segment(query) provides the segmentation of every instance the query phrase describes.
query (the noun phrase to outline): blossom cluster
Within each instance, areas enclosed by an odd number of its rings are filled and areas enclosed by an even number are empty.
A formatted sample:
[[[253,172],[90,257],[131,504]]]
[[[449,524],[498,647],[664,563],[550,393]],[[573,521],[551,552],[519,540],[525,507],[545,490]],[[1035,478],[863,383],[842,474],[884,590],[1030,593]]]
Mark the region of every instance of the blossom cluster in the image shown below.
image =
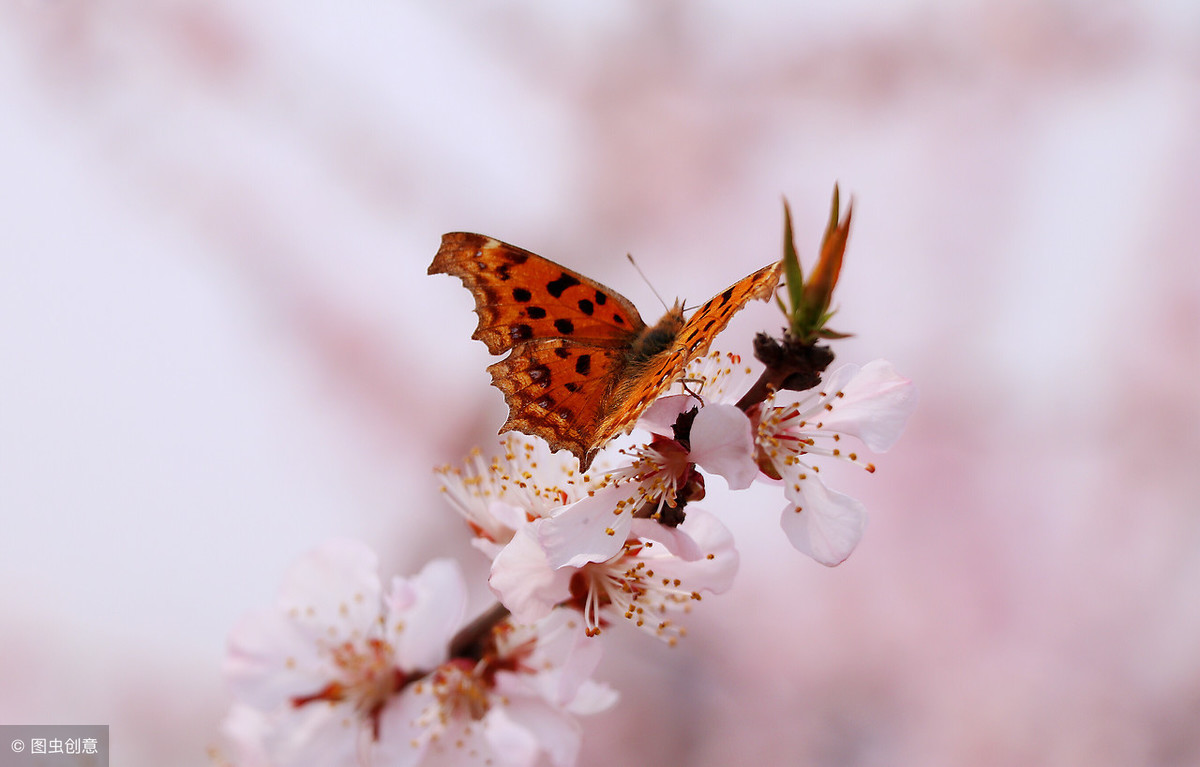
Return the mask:
[[[213,760],[237,767],[474,765],[525,767],[547,760],[556,767],[573,765],[581,747],[580,717],[614,705],[616,692],[592,678],[603,648],[600,636],[614,626],[629,625],[673,645],[686,635],[683,617],[704,598],[729,589],[740,565],[732,534],[716,514],[698,507],[716,476],[733,492],[762,483],[778,487],[781,529],[794,548],[825,566],[837,566],[851,554],[863,535],[867,517],[863,503],[824,484],[820,465],[838,462],[876,470],[858,451],[884,452],[896,442],[916,404],[915,386],[885,361],[843,366],[823,375],[833,356],[819,341],[843,336],[825,327],[850,220],[838,218],[837,192],[818,267],[806,282],[796,259],[787,217],[784,260],[792,306],[782,342],[761,334],[754,344],[761,371],[735,354],[715,352],[691,362],[681,379],[641,414],[631,437],[606,446],[584,472],[575,456],[524,434],[508,433],[494,455],[476,449],[461,465],[435,470],[446,500],[465,522],[473,545],[490,563],[488,585],[497,602],[467,622],[467,585],[455,561],[434,558],[412,577],[380,578],[376,555],[362,542],[334,539],[301,558],[285,576],[275,605],[243,619],[231,636],[225,670],[236,700],[224,726],[230,752]]]
[[[716,515],[694,506],[704,495],[706,476],[720,476],[733,491],[761,482],[781,487],[781,529],[795,548],[825,565],[838,565],[852,552],[865,530],[866,511],[858,500],[827,487],[819,477],[821,459],[849,462],[872,472],[874,467],[846,444],[852,437],[876,453],[894,444],[916,402],[914,386],[884,361],[839,367],[815,391],[777,391],[747,412],[732,404],[751,385],[753,369],[736,355],[715,352],[690,366],[685,385],[658,400],[638,423],[648,439],[605,451],[586,474],[568,452],[552,453],[542,441],[510,432],[490,459],[477,450],[460,466],[437,469],[445,497],[466,522],[475,547],[491,560],[489,584],[500,603],[477,630],[463,626],[467,589],[457,565],[448,559],[433,560],[412,578],[394,578],[385,591],[373,552],[361,542],[331,541],[300,560],[286,576],[275,607],[246,618],[231,635],[226,671],[238,701],[225,725],[241,767],[302,765],[533,764],[544,753],[554,765],[573,765],[581,740],[576,716],[606,709],[617,699],[613,691],[589,678],[601,657],[597,634],[623,621],[673,644],[686,632],[678,619],[706,594],[719,594],[731,585],[739,563],[733,537]]]
[[[590,679],[600,651],[576,630],[578,621],[568,610],[557,611],[535,624],[501,623],[476,647],[453,650],[467,602],[467,587],[455,561],[433,559],[414,578],[394,578],[386,592],[379,578],[375,554],[361,541],[332,540],[300,559],[286,575],[275,608],[248,616],[232,633],[225,671],[238,699],[224,725],[235,751],[233,764],[248,767],[305,765],[532,764],[544,751],[556,766],[574,763],[581,737],[575,716],[605,709],[617,700],[614,691]]]

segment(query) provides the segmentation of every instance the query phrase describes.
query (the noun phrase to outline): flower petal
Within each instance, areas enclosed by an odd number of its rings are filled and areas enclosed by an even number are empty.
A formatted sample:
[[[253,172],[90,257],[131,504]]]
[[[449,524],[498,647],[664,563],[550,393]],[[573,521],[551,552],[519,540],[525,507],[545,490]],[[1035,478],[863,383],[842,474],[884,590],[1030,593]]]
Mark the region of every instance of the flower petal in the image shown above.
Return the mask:
[[[278,603],[282,612],[295,611],[297,628],[316,637],[326,635],[330,625],[335,623],[349,630],[370,628],[378,616],[380,595],[382,591],[376,554],[364,543],[349,539],[332,539],[322,543],[295,561],[285,574],[279,592]]]
[[[512,613],[517,623],[533,623],[547,616],[555,605],[569,597],[569,579],[572,571],[566,569],[556,570],[552,568],[540,543],[535,528],[550,520],[540,520],[519,529],[493,562],[489,585],[500,600]]]
[[[297,560],[285,573],[277,605],[245,616],[230,633],[224,674],[238,696],[260,707],[269,708],[297,695],[308,693],[323,686],[336,672],[320,652],[314,639],[346,638],[372,630],[380,610],[380,588],[375,555],[365,544],[354,540],[334,539],[320,545]]]
[[[389,611],[386,629],[394,646],[397,665],[406,671],[431,668],[444,660],[449,641],[462,623],[467,603],[467,592],[464,579],[456,562],[444,558],[431,561],[413,578],[394,577],[387,601]]]
[[[592,495],[564,508],[553,516],[539,523],[537,529],[538,540],[552,568],[579,567],[589,562],[607,561],[618,553],[626,541],[638,491],[637,483],[610,484]]]
[[[825,429],[855,436],[874,452],[885,452],[898,440],[908,419],[916,408],[918,393],[912,381],[899,375],[889,361],[876,360],[856,371],[852,365],[839,370],[849,369],[854,374],[841,385],[832,376],[827,391],[841,390],[841,396],[830,403],[833,407],[822,419]]]
[[[652,433],[673,438],[673,427],[679,416],[698,405],[697,400],[688,394],[661,396],[639,417],[638,426]]]
[[[603,643],[595,641],[579,629],[579,613],[572,608],[566,607],[554,611],[536,626],[538,654],[542,657],[545,670],[538,674],[498,674],[497,684],[518,684],[533,688],[539,696],[553,705],[561,707],[571,706],[571,710],[575,711],[573,704],[582,690],[598,684],[590,680],[599,663],[603,649]],[[571,572],[565,569],[557,572]]]
[[[532,697],[510,701],[506,706],[493,706],[484,719],[485,735],[498,764],[513,767],[524,767],[534,764],[539,754],[544,750],[555,767],[568,767],[576,762],[581,740],[581,727],[573,718],[562,711]]]
[[[751,422],[743,411],[731,405],[711,404],[700,409],[693,423],[690,438],[690,459],[707,471],[722,476],[726,481],[730,489],[739,490],[749,487],[759,472],[753,456],[755,447]]]
[[[437,708],[437,701],[430,685],[409,685],[383,708],[380,715],[380,739],[374,743],[369,764],[391,767],[411,767],[428,762],[430,747],[429,726],[427,722],[428,712]]]
[[[619,699],[619,693],[614,689],[606,684],[588,679],[580,684],[572,701],[567,709],[570,713],[578,715],[589,715],[607,710],[615,705]],[[586,639],[593,644],[599,644],[592,638]]]
[[[688,584],[689,589],[720,594],[731,586],[740,564],[740,560],[730,531],[716,516],[702,509],[689,507],[685,521],[674,529],[655,523],[658,533],[647,531],[642,537],[661,542],[671,556],[652,556],[655,576],[670,580],[679,579]],[[638,524],[644,520],[635,520]]]
[[[518,529],[525,524],[528,518],[526,509],[501,501],[493,501],[487,505],[490,515],[509,531]],[[505,542],[501,538],[500,542]]]
[[[330,674],[311,639],[304,633],[297,631],[294,622],[275,609],[250,614],[242,618],[230,633],[226,658],[223,664],[223,674],[238,698],[262,709],[269,709],[295,696],[305,694],[324,685]]]
[[[782,511],[781,526],[794,548],[827,566],[836,566],[845,560],[861,540],[867,520],[865,506],[855,498],[827,489],[815,476],[809,475],[806,479],[788,486],[786,494],[792,502]]]
[[[682,524],[675,527],[670,527],[652,519],[633,519],[630,530],[630,537],[653,541],[662,544],[669,553],[685,561],[694,561],[704,556],[705,552],[698,544],[683,528]],[[688,508],[686,521],[691,519],[694,508]]]
[[[532,767],[543,747],[537,736],[526,727],[516,722],[507,712],[507,706],[492,706],[483,721],[484,736],[496,763],[508,767]],[[549,708],[543,705],[538,708]]]
[[[221,725],[222,734],[227,738],[235,751],[233,758],[237,765],[247,767],[270,767],[272,763],[267,747],[267,738],[271,730],[271,721],[266,713],[243,703],[234,703]]]

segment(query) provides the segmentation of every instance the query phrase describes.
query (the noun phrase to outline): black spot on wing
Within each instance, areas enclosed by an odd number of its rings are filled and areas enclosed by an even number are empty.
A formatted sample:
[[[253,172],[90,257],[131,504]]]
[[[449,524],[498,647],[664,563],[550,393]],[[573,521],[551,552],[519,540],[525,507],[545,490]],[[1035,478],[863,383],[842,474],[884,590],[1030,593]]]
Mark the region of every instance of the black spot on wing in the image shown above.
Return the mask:
[[[569,357],[570,353],[565,347],[559,346],[554,349],[555,355],[562,359],[565,359]]]
[[[575,369],[578,374],[587,376],[586,375],[590,372],[591,354],[582,354],[576,360]]]
[[[533,334],[532,327],[526,324],[520,324],[510,327],[510,336],[513,341],[516,342],[527,340],[531,338]]]
[[[579,390],[579,385],[574,382],[567,382],[563,387],[569,392],[574,393]]]
[[[517,287],[512,292],[513,299],[518,302],[523,303],[530,301],[532,297],[531,293],[528,289]]]
[[[546,365],[536,365],[529,368],[528,372],[531,382],[535,383],[544,389],[550,386],[552,378],[550,370]]]
[[[595,304],[601,306],[605,305],[607,301],[607,295],[600,291],[596,291],[595,296]]]
[[[561,298],[562,294],[569,288],[581,284],[577,279],[565,273],[560,273],[560,277],[546,284],[547,291],[555,298]]]
[[[561,318],[554,321],[554,325],[557,330],[564,335],[571,335],[574,331],[574,325],[569,319]]]
[[[526,311],[527,316],[533,319],[542,319],[547,316],[547,312],[544,308],[536,306],[529,306]]]
[[[592,301],[585,299],[581,299],[578,303],[579,310],[590,317],[594,312],[595,306]]]

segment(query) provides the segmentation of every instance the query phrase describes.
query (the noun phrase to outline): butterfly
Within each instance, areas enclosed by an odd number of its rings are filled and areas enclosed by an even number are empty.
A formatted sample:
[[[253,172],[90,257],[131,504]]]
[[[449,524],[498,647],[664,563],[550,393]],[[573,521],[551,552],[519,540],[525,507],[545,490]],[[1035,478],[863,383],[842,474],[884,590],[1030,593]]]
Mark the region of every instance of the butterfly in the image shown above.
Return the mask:
[[[628,432],[645,409],[684,374],[688,362],[704,353],[732,316],[753,299],[767,300],[774,294],[783,264],[775,263],[750,274],[698,308],[687,320],[678,300],[656,325],[647,326],[630,300],[599,283],[536,254],[483,235],[455,231],[444,235],[428,273],[456,275],[474,295],[479,322],[472,338],[482,341],[493,355],[510,352],[504,359],[489,366],[493,384],[503,392],[510,412],[499,433],[514,430],[545,439],[553,450],[568,449],[578,457],[582,471],[587,469],[600,448],[616,435]]]

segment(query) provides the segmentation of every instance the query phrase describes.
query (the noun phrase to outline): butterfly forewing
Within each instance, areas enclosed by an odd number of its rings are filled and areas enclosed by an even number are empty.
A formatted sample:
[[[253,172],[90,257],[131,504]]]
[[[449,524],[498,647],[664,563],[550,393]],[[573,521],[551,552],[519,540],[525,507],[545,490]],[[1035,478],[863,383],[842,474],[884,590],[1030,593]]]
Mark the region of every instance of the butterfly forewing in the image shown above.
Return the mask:
[[[739,281],[704,304],[692,314],[679,334],[673,354],[683,358],[678,364],[680,375],[691,359],[706,353],[711,342],[727,325],[734,314],[742,309],[751,300],[769,300],[774,292],[782,272],[782,261],[762,268]]]
[[[460,278],[475,297],[479,322],[473,338],[484,342],[491,353],[497,354],[534,339],[559,337],[608,346],[623,346],[646,326],[635,307],[621,295],[592,280],[533,253],[482,235],[458,232],[446,234],[427,273],[448,273]]]

